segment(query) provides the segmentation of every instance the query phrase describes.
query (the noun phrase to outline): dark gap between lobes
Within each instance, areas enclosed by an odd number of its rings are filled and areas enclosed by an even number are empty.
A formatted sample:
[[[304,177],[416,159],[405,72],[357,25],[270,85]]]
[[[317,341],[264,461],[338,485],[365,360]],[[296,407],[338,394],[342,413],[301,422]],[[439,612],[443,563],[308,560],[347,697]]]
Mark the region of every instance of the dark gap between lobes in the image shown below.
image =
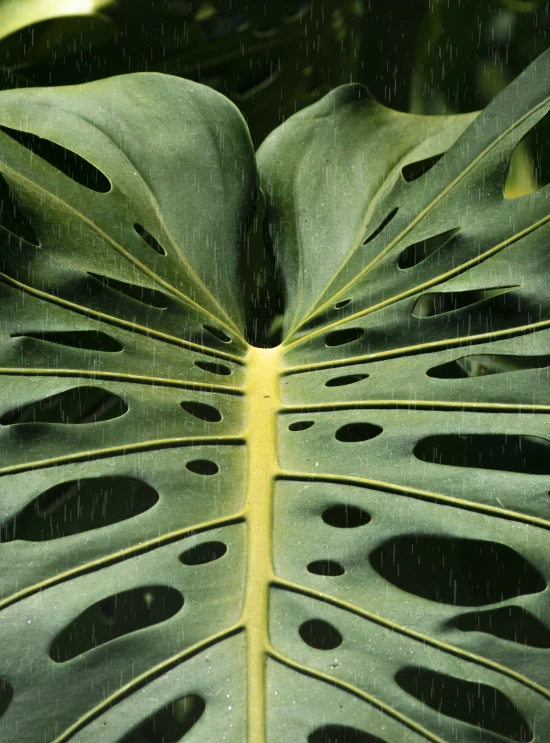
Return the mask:
[[[397,207],[392,210],[374,231],[363,241],[363,245],[367,244],[376,238],[394,218],[398,211]]]
[[[324,725],[318,728],[308,735],[307,743],[390,743],[381,738],[359,730],[359,729],[348,726],[334,724],[329,725]]]
[[[397,588],[430,601],[459,606],[483,606],[529,594],[541,592],[546,588],[546,582],[537,569],[515,550],[498,542],[467,539],[453,539],[442,536],[408,535],[389,540],[375,549],[369,556],[369,561],[378,574]]]
[[[168,620],[180,611],[184,603],[184,599],[180,592],[171,587],[155,585],[140,587],[109,596],[91,605],[60,632],[50,647],[50,657],[57,663],[66,662],[86,652],[123,636]]]
[[[118,352],[123,350],[123,346],[119,341],[103,332],[88,330],[82,331],[57,331],[33,332],[17,334],[11,334],[11,337],[22,337],[52,343],[59,345],[88,350],[93,350],[105,352]]]
[[[550,355],[539,355],[525,356],[509,354],[498,354],[477,355],[473,354],[428,369],[426,373],[429,377],[444,379],[469,378],[518,371],[550,367]]]
[[[525,743],[532,740],[533,734],[525,720],[510,699],[497,689],[485,684],[469,681],[419,667],[407,667],[397,672],[395,682],[406,692],[439,713],[502,736],[509,740]]]
[[[167,253],[158,240],[151,235],[144,227],[137,223],[135,223],[134,228],[137,233],[147,244],[151,248],[160,255],[165,256],[167,255]]]
[[[119,743],[178,743],[194,726],[199,720],[205,711],[206,705],[205,701],[199,695],[187,695],[167,704],[144,721],[135,726],[132,730],[116,742]]]
[[[449,624],[464,632],[482,632],[501,639],[528,646],[546,649],[550,648],[550,629],[541,622],[532,614],[521,607],[512,605],[501,608],[463,614],[452,620]]]
[[[401,171],[404,179],[407,182],[411,182],[419,178],[435,166],[445,153],[442,153],[404,166]]]
[[[73,388],[38,401],[20,405],[7,412],[0,417],[0,425],[29,424],[43,423],[72,425],[94,423],[110,420],[121,416],[127,412],[128,406],[123,399],[106,390],[99,388],[83,386]]]
[[[435,464],[513,472],[536,475],[550,475],[550,441],[542,437],[512,434],[443,434],[431,436],[421,440],[414,448],[413,453],[419,460]]]
[[[405,269],[411,268],[426,259],[446,245],[459,232],[459,228],[455,228],[410,245],[401,252],[398,259],[398,268]]]
[[[34,542],[49,541],[108,526],[137,516],[153,507],[160,500],[157,491],[149,485],[137,479],[123,476],[86,478],[57,484],[42,493],[11,519],[0,526],[0,542],[19,540]]]
[[[461,310],[480,303],[511,292],[520,287],[517,286],[508,286],[474,290],[439,292],[431,292],[421,295],[416,301],[411,314],[415,317],[422,318],[426,318],[454,311]],[[507,302],[504,298],[500,302]]]
[[[79,184],[99,193],[105,193],[111,190],[110,180],[97,168],[88,161],[76,153],[54,142],[31,133],[21,131],[4,126],[0,126],[0,130],[60,171]]]
[[[129,283],[105,276],[90,272],[88,272],[88,276],[100,283],[107,288],[118,292],[133,300],[149,306],[156,309],[168,309],[169,301],[165,294],[160,291],[143,286]]]
[[[38,248],[40,242],[25,211],[23,210],[3,176],[0,175],[0,225],[8,232],[2,236],[2,241],[7,240],[9,246],[13,239],[22,240]]]
[[[0,677],[0,718],[4,715],[11,703],[14,694],[13,689],[10,683],[5,679]]]

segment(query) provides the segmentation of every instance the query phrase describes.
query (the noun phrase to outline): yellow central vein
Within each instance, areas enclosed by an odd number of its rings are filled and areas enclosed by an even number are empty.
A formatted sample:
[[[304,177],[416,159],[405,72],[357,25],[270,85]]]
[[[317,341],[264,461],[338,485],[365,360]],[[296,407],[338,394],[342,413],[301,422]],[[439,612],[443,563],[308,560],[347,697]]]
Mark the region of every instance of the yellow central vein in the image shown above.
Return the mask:
[[[245,436],[248,443],[248,473],[246,515],[248,522],[248,564],[243,619],[247,634],[247,689],[248,711],[248,743],[264,743],[267,737],[266,724],[266,684],[265,673],[266,653],[269,646],[268,618],[269,602],[269,587],[273,576],[272,557],[273,485],[277,466],[276,435],[277,411],[279,407],[278,372],[279,348],[266,349],[252,348],[250,352],[248,378],[248,426]]]
[[[3,170],[8,171],[11,177],[38,191],[44,196],[54,202],[58,202],[86,225],[139,270],[150,278],[183,303],[202,312],[210,318],[215,320],[238,335],[242,339],[240,332],[220,305],[206,288],[192,267],[185,260],[185,266],[190,276],[202,289],[226,319],[226,321],[221,320],[209,311],[167,282],[138,260],[114,240],[90,219],[70,204],[48,190],[26,177],[2,161],[1,166]],[[173,238],[161,219],[164,229],[171,242],[175,245]]]

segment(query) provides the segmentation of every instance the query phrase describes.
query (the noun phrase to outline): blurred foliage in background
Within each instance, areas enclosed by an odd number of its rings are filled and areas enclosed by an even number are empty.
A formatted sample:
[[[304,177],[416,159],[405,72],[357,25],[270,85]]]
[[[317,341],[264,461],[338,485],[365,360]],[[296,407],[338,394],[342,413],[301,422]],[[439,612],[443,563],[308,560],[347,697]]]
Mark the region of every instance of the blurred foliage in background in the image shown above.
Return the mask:
[[[242,110],[256,147],[287,117],[321,97],[330,89],[353,80],[363,82],[380,102],[399,110],[435,114],[480,110],[550,44],[550,0],[309,0],[38,0],[0,0],[0,84],[6,87],[57,85],[80,83],[127,72],[156,71],[178,75],[207,84],[230,98]],[[257,316],[249,335],[254,342],[278,332],[277,321],[271,329],[263,326],[283,307],[275,269],[266,269],[265,250],[269,251],[269,241],[262,233],[261,207],[250,231],[245,258],[250,283],[242,290]],[[548,123],[545,130],[539,127],[517,148],[506,187],[506,195],[512,199],[550,182],[550,132]],[[270,304],[268,315],[261,310]]]

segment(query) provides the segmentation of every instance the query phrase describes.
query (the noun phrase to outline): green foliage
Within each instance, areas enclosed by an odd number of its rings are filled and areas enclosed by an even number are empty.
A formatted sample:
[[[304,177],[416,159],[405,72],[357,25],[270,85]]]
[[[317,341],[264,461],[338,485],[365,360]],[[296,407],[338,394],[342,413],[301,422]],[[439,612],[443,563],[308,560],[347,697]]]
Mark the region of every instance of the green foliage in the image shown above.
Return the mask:
[[[122,76],[72,87],[4,91],[0,96],[2,198],[0,396],[2,555],[0,698],[1,742],[153,743],[187,741],[348,743],[544,741],[550,737],[548,547],[550,307],[547,297],[549,216],[547,188],[512,200],[503,193],[513,152],[550,110],[550,54],[545,54],[479,115],[414,117],[383,108],[359,86],[341,87],[287,121],[269,136],[256,156],[243,117],[229,99],[196,82],[154,73]],[[250,345],[250,301],[243,298],[243,252],[263,239],[278,261],[286,305],[282,344],[270,349]],[[259,182],[266,206],[257,210]]]

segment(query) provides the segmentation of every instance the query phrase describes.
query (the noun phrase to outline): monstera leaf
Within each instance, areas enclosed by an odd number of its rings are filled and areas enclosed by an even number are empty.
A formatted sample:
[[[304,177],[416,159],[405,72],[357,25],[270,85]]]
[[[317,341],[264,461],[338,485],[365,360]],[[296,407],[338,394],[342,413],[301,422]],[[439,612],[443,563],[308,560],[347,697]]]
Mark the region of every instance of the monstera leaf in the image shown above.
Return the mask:
[[[288,121],[268,138],[255,158],[245,123],[232,103],[206,86],[159,74],[137,74],[74,87],[3,92],[0,98],[2,201],[0,471],[2,559],[0,697],[1,743],[235,742],[380,743],[542,741],[550,740],[549,516],[550,310],[547,294],[550,227],[548,189],[509,201],[502,192],[513,150],[550,109],[550,56],[545,55],[478,117],[422,117],[395,113],[375,103],[359,86],[342,87]],[[241,260],[260,181],[265,196],[265,236],[280,261],[286,292],[285,340],[276,348],[253,348],[246,340]]]

